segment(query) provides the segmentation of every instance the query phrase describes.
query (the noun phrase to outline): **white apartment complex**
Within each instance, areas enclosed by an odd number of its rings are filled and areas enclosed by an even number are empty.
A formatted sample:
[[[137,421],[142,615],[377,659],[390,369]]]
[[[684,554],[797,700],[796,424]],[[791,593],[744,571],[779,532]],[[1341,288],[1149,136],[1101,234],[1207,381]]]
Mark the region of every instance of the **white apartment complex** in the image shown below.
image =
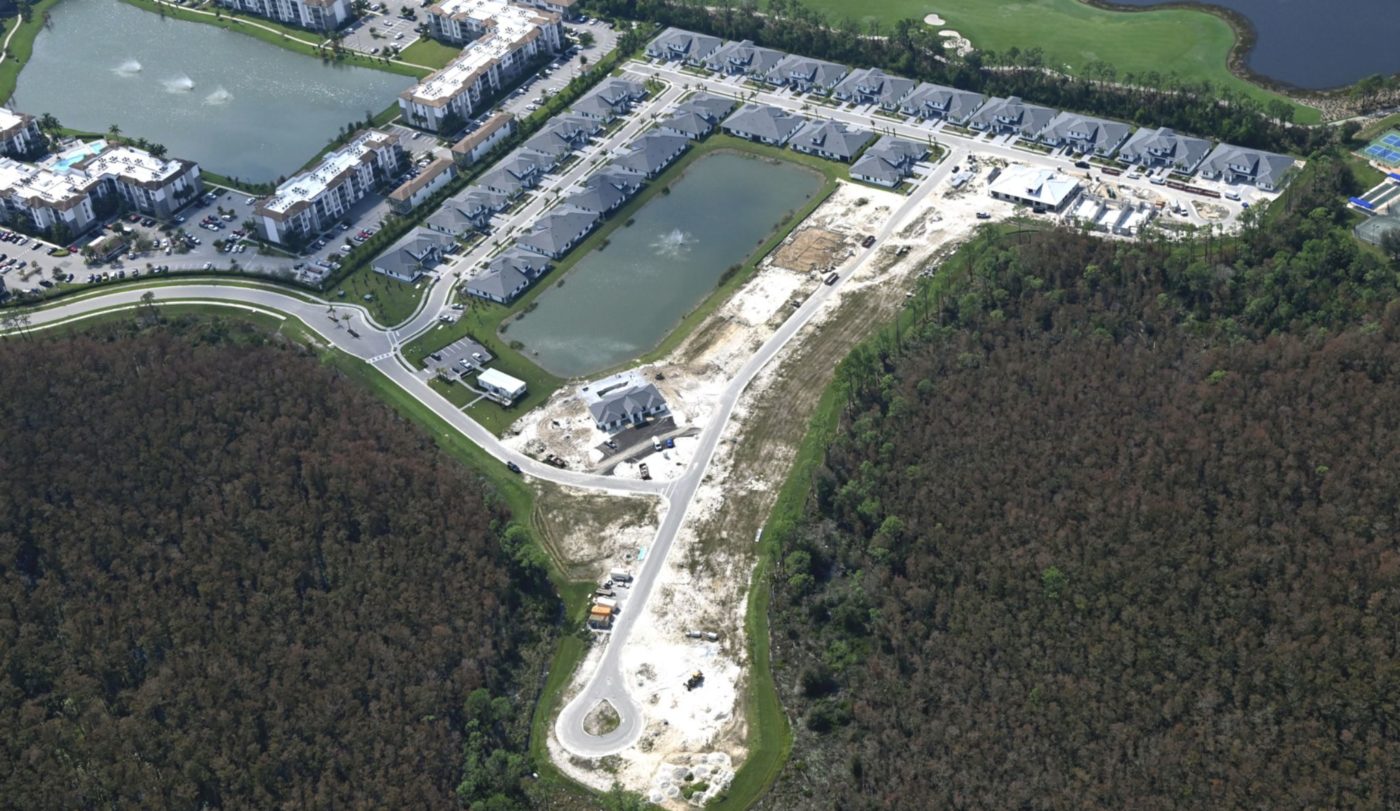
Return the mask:
[[[33,117],[27,114],[15,112],[0,106],[0,154],[16,158],[22,158],[33,155],[44,148],[45,142]]]
[[[254,14],[280,22],[316,31],[332,31],[345,25],[353,17],[351,0],[217,0],[225,7]]]
[[[557,53],[563,46],[563,28],[560,15],[498,0],[446,0],[429,8],[429,24],[435,37],[444,41],[465,46],[461,54],[446,66],[399,96],[399,105],[405,120],[415,126],[436,132],[455,131],[528,67],[538,55]]]
[[[203,191],[198,165],[186,160],[158,158],[135,147],[95,141],[49,158],[40,164],[27,164],[8,158],[0,158],[0,214],[6,222],[26,224],[35,230],[51,232],[60,224],[72,235],[81,234],[100,222],[102,218],[124,204],[132,210],[165,219]]]
[[[397,135],[369,129],[358,134],[350,143],[328,154],[310,171],[296,176],[280,185],[273,195],[261,201],[255,209],[254,216],[261,237],[270,242],[282,244],[319,233],[348,212],[351,207],[381,182],[397,176],[404,167],[405,158]]]

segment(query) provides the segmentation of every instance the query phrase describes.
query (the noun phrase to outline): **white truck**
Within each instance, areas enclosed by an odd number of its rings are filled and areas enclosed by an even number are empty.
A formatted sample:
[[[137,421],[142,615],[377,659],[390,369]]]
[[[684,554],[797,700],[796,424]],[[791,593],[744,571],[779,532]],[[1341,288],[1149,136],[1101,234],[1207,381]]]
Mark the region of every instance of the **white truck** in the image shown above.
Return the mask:
[[[631,573],[625,569],[613,568],[610,573],[610,579],[617,583],[628,583],[632,581],[633,577]]]

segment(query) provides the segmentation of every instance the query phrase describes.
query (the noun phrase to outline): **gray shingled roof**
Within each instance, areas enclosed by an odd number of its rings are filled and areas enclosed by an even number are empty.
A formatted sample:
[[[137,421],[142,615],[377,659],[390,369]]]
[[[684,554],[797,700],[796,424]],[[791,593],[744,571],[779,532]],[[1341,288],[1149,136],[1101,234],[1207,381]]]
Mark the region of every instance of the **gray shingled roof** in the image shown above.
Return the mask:
[[[625,202],[628,197],[623,191],[608,183],[594,183],[569,195],[565,199],[565,203],[587,211],[599,213],[609,213]]]
[[[667,58],[684,58],[699,60],[709,55],[721,44],[721,39],[676,28],[668,28],[651,41],[646,50],[649,56]]]
[[[425,226],[456,235],[462,235],[479,227],[480,222],[479,218],[469,216],[457,207],[450,199],[439,209],[428,217],[425,221]]]
[[[806,119],[776,108],[762,105],[746,105],[725,120],[723,126],[732,132],[743,135],[759,137],[773,142],[784,143],[801,125]]]
[[[1236,174],[1249,178],[1252,183],[1278,188],[1294,165],[1294,157],[1221,143],[1209,154],[1202,165],[1201,171],[1212,176],[1228,176]]]
[[[833,93],[839,98],[857,98],[868,96],[883,105],[896,105],[917,86],[913,80],[902,77],[889,75],[876,68],[868,68],[852,72],[835,87]]]
[[[712,70],[730,73],[741,73],[745,75],[764,75],[787,55],[783,52],[754,45],[753,41],[746,40],[726,43],[707,57],[704,62]]]
[[[830,154],[841,160],[850,161],[860,149],[875,136],[868,130],[853,128],[831,121],[813,121],[808,123],[789,140],[789,145],[798,150]]]
[[[1211,148],[1210,142],[1204,139],[1182,135],[1169,128],[1164,127],[1156,129],[1141,128],[1119,149],[1119,158],[1131,161],[1141,161],[1145,158],[1166,161],[1180,170],[1188,171],[1196,167]]]
[[[884,136],[868,149],[851,167],[851,174],[882,180],[893,183],[909,176],[912,165],[929,153],[927,146],[916,142],[891,136]]]
[[[984,105],[972,116],[971,121],[974,125],[986,128],[997,126],[1008,126],[1025,135],[1032,135],[1039,132],[1058,113],[1053,109],[1023,102],[1020,98],[1015,96],[1007,98],[993,98]]]
[[[574,245],[578,235],[589,230],[601,218],[598,214],[566,205],[554,209],[539,219],[528,233],[521,237],[516,243],[521,247],[550,256],[558,256]]]
[[[1068,112],[1061,112],[1055,116],[1036,134],[1041,141],[1076,141],[1085,143],[1095,151],[1107,154],[1119,145],[1128,135],[1131,130],[1129,125],[1114,121]]]
[[[769,82],[775,84],[788,84],[796,80],[804,84],[825,89],[833,87],[849,74],[849,70],[844,65],[797,55],[790,55],[779,61],[765,78]]]
[[[901,103],[901,107],[907,114],[927,117],[930,112],[936,113],[956,122],[965,120],[986,102],[986,97],[982,94],[929,83],[922,83]]]
[[[489,269],[466,283],[466,290],[470,294],[499,301],[510,301],[528,286],[529,280],[520,272],[509,267],[498,269]]]
[[[711,120],[717,122],[729,114],[735,107],[736,101],[730,98],[704,93],[697,93],[676,108],[690,110],[702,114]]]
[[[511,248],[491,260],[487,269],[497,271],[508,269],[518,272],[532,279],[537,278],[545,273],[549,267],[549,262],[544,258],[536,254],[516,248]]]
[[[689,147],[689,141],[681,136],[653,131],[645,134],[630,144],[627,154],[611,163],[623,170],[647,176],[653,175],[669,164]]]
[[[665,407],[665,400],[653,384],[647,383],[640,386],[630,386],[624,389],[604,395],[600,399],[589,404],[590,413],[598,424],[605,425],[630,419],[634,413],[649,413],[658,408]]]
[[[610,120],[618,115],[613,105],[596,95],[590,94],[576,101],[570,109],[574,113],[585,116],[606,120]]]
[[[692,111],[679,111],[661,122],[662,128],[676,132],[690,138],[699,138],[709,133],[714,127],[713,122],[702,115]]]

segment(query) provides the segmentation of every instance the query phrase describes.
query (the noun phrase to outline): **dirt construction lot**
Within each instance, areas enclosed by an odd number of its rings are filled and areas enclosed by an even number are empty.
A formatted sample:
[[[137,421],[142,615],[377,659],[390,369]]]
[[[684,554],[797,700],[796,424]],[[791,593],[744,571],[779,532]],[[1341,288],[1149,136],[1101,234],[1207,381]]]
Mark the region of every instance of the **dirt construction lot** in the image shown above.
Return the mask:
[[[621,663],[632,693],[645,708],[647,728],[636,747],[602,761],[580,761],[551,744],[557,763],[577,779],[605,790],[615,779],[664,807],[685,808],[685,801],[672,796],[678,767],[706,763],[711,785],[724,782],[745,757],[746,723],[741,711],[748,661],[742,621],[756,553],[754,543],[789,469],[813,411],[840,358],[901,306],[918,273],[972,234],[986,194],[966,190],[953,196],[934,194],[872,258],[852,273],[839,292],[754,383],[740,401],[649,602],[633,630]],[[821,274],[780,266],[812,261],[813,250],[841,257],[865,234],[877,232],[906,197],[844,184],[739,292],[654,369],[661,371],[688,419],[702,425],[722,385],[789,314],[791,300],[806,297],[821,283]],[[655,524],[636,512],[626,521],[587,521],[579,534],[565,528],[561,509],[557,531],[561,547],[578,556],[580,570],[597,573],[648,543]],[[683,682],[695,669],[704,672],[704,685],[688,691]],[[562,397],[552,419],[579,411]],[[576,675],[573,690],[591,671],[591,660]],[[690,631],[713,632],[717,639],[692,638]],[[595,657],[606,639],[595,640]]]

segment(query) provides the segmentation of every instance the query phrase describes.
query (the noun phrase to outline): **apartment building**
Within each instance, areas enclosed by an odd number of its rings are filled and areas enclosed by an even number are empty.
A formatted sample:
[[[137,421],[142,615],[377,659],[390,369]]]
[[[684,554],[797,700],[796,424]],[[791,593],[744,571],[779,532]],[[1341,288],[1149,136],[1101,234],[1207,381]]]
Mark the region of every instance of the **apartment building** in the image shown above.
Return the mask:
[[[283,23],[315,31],[333,31],[347,24],[353,17],[351,0],[218,0],[219,4],[231,9],[260,16]]]
[[[0,154],[19,159],[30,158],[42,152],[45,147],[45,141],[39,130],[36,120],[30,115],[9,110],[0,106]]]
[[[296,176],[280,185],[274,194],[258,203],[254,215],[260,236],[267,241],[280,244],[294,243],[321,232],[347,213],[350,208],[378,185],[398,175],[405,167],[406,159],[397,135],[376,130],[368,130],[360,133],[347,145],[330,153],[310,171]]]
[[[434,37],[449,43],[465,45],[462,53],[447,65],[400,95],[399,104],[404,119],[414,126],[436,132],[453,132],[489,103],[514,79],[526,71],[538,58],[556,53],[563,48],[564,33],[560,15],[499,0],[445,0],[429,9],[429,25]]]
[[[103,218],[123,207],[166,220],[203,191],[198,165],[186,160],[158,158],[135,147],[94,141],[55,155],[39,164],[23,163],[7,157],[0,159],[0,219],[52,234],[58,229],[76,237],[100,223]]]

